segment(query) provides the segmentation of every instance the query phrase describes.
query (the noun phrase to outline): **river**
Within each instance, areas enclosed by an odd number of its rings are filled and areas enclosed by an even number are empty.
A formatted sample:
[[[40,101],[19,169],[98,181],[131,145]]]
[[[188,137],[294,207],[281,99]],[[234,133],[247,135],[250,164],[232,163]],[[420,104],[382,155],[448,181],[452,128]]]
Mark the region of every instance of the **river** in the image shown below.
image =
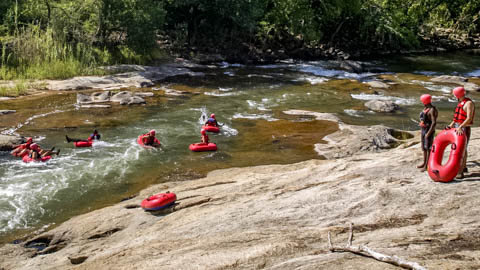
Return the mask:
[[[213,66],[195,68],[205,76],[172,78],[152,88],[140,90],[154,92],[154,97],[147,98],[147,105],[129,107],[117,105],[103,109],[86,109],[75,106],[76,92],[62,92],[31,96],[13,100],[0,101],[0,109],[15,109],[17,113],[2,118],[0,129],[3,134],[14,133],[32,137],[47,149],[54,146],[62,153],[47,163],[26,164],[4,152],[0,154],[0,243],[13,240],[25,234],[60,223],[73,216],[116,203],[133,195],[147,186],[164,182],[200,178],[210,171],[228,167],[292,163],[320,157],[314,152],[313,144],[322,142],[324,136],[336,130],[336,125],[326,121],[317,121],[305,116],[292,116],[281,113],[285,110],[295,109],[335,113],[346,123],[361,125],[383,124],[406,130],[418,130],[418,114],[423,107],[419,100],[420,94],[429,93],[440,112],[439,127],[449,122],[455,102],[450,94],[453,85],[429,81],[435,75],[458,75],[470,77],[470,81],[480,84],[480,55],[465,53],[454,53],[434,56],[405,56],[364,62],[373,72],[351,73],[331,68],[326,61],[302,62],[286,61],[275,65],[247,66],[223,63]],[[188,148],[189,144],[200,140],[200,125],[210,113],[215,113],[219,122],[223,125],[221,134],[210,136],[211,141],[218,143],[218,152],[192,153]],[[375,113],[366,109],[363,104],[370,99],[392,99],[402,108],[396,113]],[[157,151],[143,149],[136,144],[136,136],[154,128],[164,148]],[[95,127],[102,135],[102,140],[90,148],[75,148],[65,141],[65,136],[86,138]],[[364,82],[381,77],[391,88],[373,90]],[[179,96],[165,95],[165,89],[185,92]],[[473,93],[471,97],[478,100],[479,94]]]

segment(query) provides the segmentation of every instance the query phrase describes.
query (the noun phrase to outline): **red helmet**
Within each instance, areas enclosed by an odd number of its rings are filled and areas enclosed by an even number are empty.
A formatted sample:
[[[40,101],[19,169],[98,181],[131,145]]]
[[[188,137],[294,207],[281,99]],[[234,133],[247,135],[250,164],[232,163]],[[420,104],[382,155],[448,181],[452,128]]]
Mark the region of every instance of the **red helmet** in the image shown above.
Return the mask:
[[[211,118],[215,118],[215,114],[213,112],[210,116]]]
[[[453,89],[453,94],[459,99],[464,97],[466,92],[464,88],[465,87],[460,86]]]
[[[149,135],[154,136],[155,136],[156,132],[155,130],[151,130],[150,132],[149,130]]]
[[[430,104],[432,100],[432,96],[428,94],[423,94],[420,98],[421,102],[425,105]]]
[[[202,135],[206,135],[206,133],[205,129],[202,129],[201,132]]]
[[[28,137],[27,139],[27,143],[32,143],[33,141],[32,137]]]
[[[34,143],[30,145],[30,149],[34,150],[38,150],[39,148],[38,144]]]

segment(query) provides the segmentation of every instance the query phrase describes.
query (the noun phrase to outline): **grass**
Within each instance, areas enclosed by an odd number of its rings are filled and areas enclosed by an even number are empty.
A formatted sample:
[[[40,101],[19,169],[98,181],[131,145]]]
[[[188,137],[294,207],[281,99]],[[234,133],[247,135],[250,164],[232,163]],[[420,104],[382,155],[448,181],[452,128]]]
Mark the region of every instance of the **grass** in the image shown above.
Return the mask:
[[[19,81],[13,86],[0,86],[0,96],[5,97],[17,97],[22,95],[26,95],[29,91],[30,87],[30,85],[23,81]]]

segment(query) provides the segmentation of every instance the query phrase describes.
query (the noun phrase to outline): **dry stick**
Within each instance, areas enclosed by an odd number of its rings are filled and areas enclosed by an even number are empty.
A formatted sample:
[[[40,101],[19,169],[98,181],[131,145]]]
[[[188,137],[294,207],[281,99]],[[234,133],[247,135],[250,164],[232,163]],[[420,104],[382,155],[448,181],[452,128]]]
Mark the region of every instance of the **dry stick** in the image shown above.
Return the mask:
[[[415,262],[410,262],[396,256],[390,256],[382,254],[371,249],[366,246],[352,246],[353,232],[353,225],[354,224],[350,223],[350,228],[348,241],[347,246],[343,247],[337,246],[333,246],[331,240],[330,232],[328,232],[328,240],[329,250],[332,252],[350,252],[355,254],[359,254],[364,256],[371,257],[377,260],[399,266],[407,269],[420,270],[428,270],[424,267]]]

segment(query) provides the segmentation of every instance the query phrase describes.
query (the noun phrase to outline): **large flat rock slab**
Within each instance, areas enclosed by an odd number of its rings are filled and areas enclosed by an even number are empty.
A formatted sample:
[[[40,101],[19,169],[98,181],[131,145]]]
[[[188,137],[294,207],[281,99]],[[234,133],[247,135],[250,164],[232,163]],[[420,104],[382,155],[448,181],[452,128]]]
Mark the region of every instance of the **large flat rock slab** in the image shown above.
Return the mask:
[[[201,76],[204,74],[199,72],[194,72],[187,68],[188,64],[178,63],[172,63],[159,66],[122,65],[120,69],[115,69],[115,67],[109,67],[109,69],[113,71],[134,70],[128,72],[105,76],[89,76],[75,77],[71,79],[63,80],[52,80],[46,81],[46,88],[50,90],[72,90],[95,89],[118,89],[136,87],[136,88],[149,87],[153,86],[157,82],[163,80],[168,77],[183,75],[194,76]]]

